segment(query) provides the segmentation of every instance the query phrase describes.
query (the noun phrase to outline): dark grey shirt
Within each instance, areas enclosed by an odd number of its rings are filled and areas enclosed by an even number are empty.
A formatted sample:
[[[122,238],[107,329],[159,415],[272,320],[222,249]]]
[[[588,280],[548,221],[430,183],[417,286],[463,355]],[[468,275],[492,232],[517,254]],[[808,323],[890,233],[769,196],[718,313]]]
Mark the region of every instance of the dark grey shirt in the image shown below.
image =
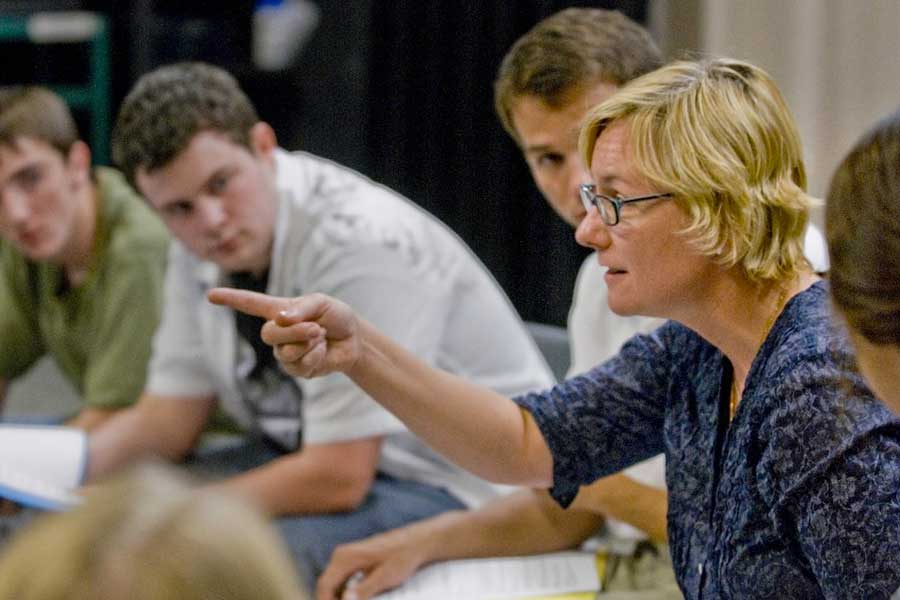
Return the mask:
[[[662,451],[666,451],[671,555],[680,585],[687,598],[887,598],[900,584],[900,422],[872,397],[859,376],[846,366],[853,357],[845,337],[832,326],[826,283],[818,283],[792,299],[774,325],[752,365],[735,419],[728,425],[729,363],[718,350],[683,325],[669,322],[651,334],[636,336],[611,360],[546,392],[525,395],[516,401],[533,413],[554,457],[554,498],[566,505],[579,487]]]

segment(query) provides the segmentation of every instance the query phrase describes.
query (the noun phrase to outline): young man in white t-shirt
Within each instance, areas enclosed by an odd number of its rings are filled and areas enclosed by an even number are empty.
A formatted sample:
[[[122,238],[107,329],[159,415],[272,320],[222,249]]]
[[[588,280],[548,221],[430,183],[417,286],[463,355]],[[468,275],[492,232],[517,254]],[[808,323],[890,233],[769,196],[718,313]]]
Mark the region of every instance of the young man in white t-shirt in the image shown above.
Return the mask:
[[[183,63],[160,68],[142,77],[124,101],[113,136],[113,156],[175,236],[166,276],[163,318],[156,334],[146,387],[138,403],[90,436],[90,479],[94,479],[148,454],[176,460],[188,457],[217,406],[246,430],[246,438],[263,441],[208,469],[230,476],[216,485],[249,498],[277,520],[302,573],[311,582],[324,567],[334,546],[454,508],[472,507],[497,494],[497,488],[452,465],[427,447],[342,374],[310,382],[286,375],[259,336],[263,321],[206,302],[207,289],[225,284],[282,296],[319,291],[341,297],[426,361],[510,394],[550,385],[553,376],[509,302],[482,264],[448,228],[401,196],[347,168],[308,154],[281,151],[270,126],[259,120],[252,105],[228,72],[202,63]]]

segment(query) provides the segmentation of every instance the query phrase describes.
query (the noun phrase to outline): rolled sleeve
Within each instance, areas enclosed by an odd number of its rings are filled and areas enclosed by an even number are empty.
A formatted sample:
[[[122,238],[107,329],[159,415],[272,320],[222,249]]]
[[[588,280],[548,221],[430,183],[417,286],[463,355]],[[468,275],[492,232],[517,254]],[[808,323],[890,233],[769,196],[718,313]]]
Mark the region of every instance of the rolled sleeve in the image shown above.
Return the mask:
[[[531,413],[553,457],[553,486],[550,491],[552,497],[565,508],[573,501],[580,486],[591,483],[601,477],[617,472],[664,451],[663,427],[665,414],[667,373],[669,368],[661,338],[655,334],[634,336],[623,348],[620,354],[585,374],[570,379],[544,392],[527,394],[514,399],[517,404]]]

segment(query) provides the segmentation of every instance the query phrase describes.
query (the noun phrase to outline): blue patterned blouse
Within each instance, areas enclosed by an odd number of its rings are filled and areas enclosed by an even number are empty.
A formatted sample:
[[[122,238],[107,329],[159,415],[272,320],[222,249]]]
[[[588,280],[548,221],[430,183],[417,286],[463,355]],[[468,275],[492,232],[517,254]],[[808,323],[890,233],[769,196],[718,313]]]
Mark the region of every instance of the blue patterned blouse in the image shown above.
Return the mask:
[[[673,563],[686,598],[887,598],[900,586],[900,422],[870,395],[859,377],[842,366],[851,361],[848,343],[831,325],[827,284],[819,282],[792,299],[777,320],[754,361],[733,422],[728,424],[729,363],[718,350],[685,326],[670,321],[650,335],[633,337],[613,359],[548,391],[526,395],[515,400],[533,414],[554,457],[554,497],[565,506],[573,499],[579,487],[665,450],[667,459],[668,527]]]

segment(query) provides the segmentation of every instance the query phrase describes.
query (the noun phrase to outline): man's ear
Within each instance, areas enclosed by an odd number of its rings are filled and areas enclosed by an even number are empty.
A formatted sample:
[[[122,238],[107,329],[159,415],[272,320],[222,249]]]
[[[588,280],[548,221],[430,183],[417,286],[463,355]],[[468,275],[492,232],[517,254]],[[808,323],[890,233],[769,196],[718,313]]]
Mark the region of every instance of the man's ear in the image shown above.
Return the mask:
[[[79,184],[83,184],[90,180],[91,156],[91,151],[85,142],[79,140],[73,143],[68,152],[66,159],[66,164],[70,173]]]
[[[266,161],[272,161],[274,157],[274,151],[277,147],[277,140],[275,132],[269,124],[261,121],[253,126],[250,131],[250,143],[253,150],[256,155]]]

